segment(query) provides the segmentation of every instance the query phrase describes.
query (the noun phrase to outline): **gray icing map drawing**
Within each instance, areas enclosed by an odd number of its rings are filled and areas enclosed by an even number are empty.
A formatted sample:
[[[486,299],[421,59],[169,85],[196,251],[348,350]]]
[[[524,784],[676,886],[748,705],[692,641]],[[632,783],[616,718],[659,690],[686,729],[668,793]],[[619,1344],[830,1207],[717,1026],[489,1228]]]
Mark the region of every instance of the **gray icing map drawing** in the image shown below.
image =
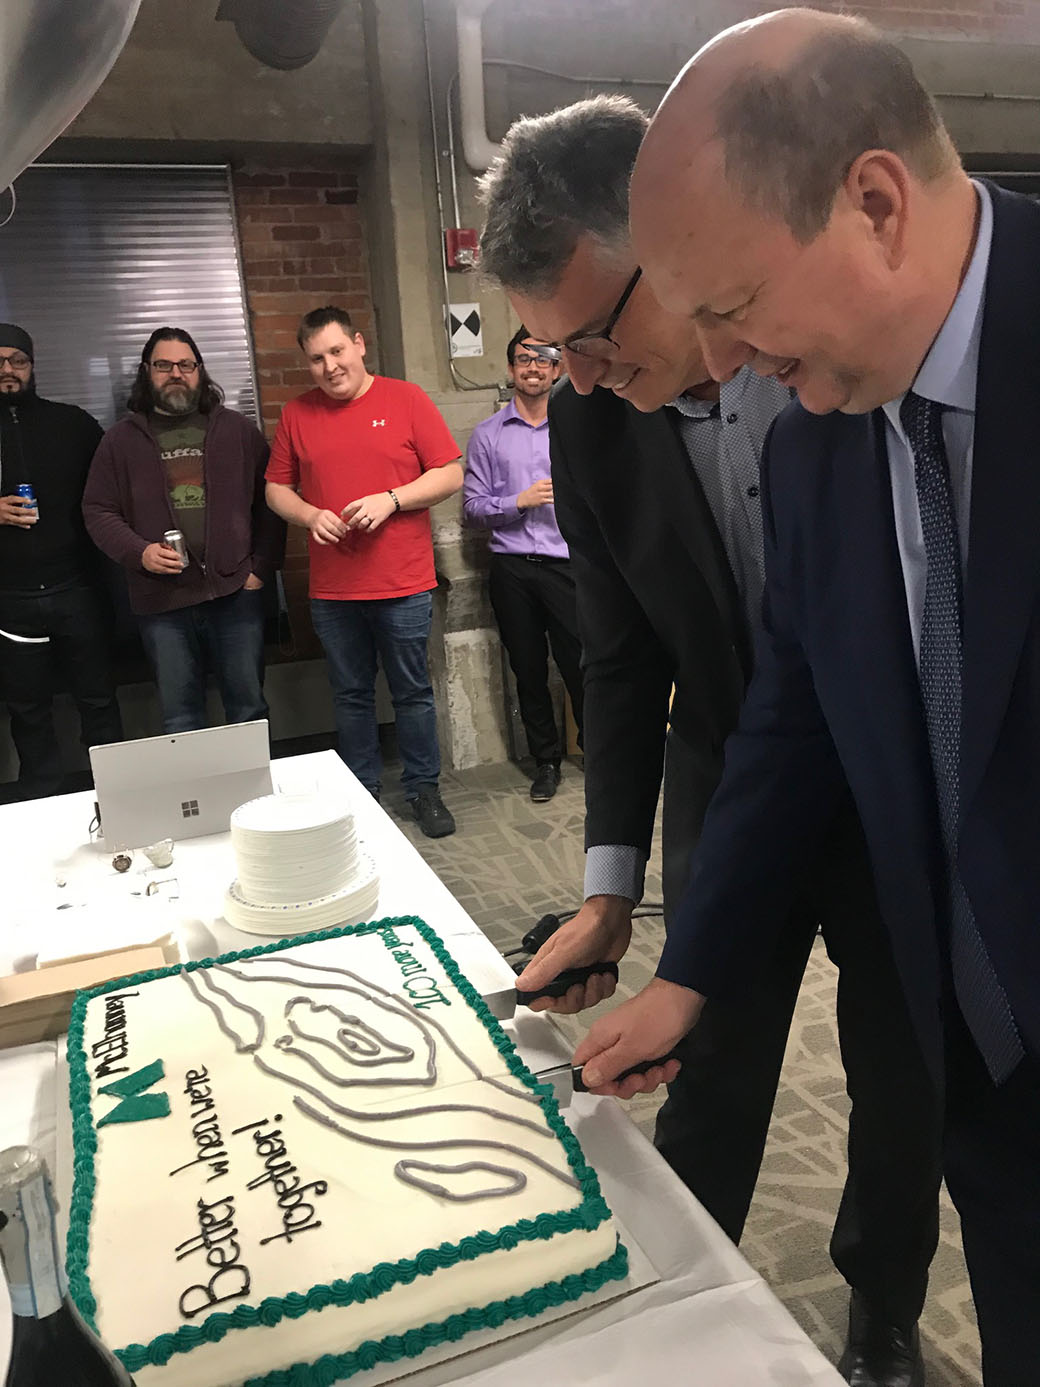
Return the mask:
[[[529,1118],[505,1105],[504,1097],[537,1107],[540,1099],[521,1084],[485,1074],[438,1019],[351,970],[304,962],[283,955],[248,958],[180,974],[193,997],[213,1014],[220,1029],[242,1059],[285,1087],[296,1109],[307,1118],[353,1142],[398,1153],[393,1175],[400,1181],[434,1196],[460,1202],[506,1197],[525,1188],[531,1165],[573,1188],[578,1187],[552,1132],[534,1111]],[[476,1087],[479,1101],[417,1101],[423,1090],[435,1089],[444,1066],[460,1061],[467,1078],[440,1090],[442,1094],[459,1085],[471,1095]],[[448,1114],[486,1118],[480,1136],[426,1137],[421,1130]],[[282,993],[276,1022],[271,1015],[270,988]],[[262,986],[267,1015],[252,1003]],[[367,1094],[379,1091],[379,1103],[364,1103]],[[401,1105],[394,1105],[395,1090],[400,1091]]]

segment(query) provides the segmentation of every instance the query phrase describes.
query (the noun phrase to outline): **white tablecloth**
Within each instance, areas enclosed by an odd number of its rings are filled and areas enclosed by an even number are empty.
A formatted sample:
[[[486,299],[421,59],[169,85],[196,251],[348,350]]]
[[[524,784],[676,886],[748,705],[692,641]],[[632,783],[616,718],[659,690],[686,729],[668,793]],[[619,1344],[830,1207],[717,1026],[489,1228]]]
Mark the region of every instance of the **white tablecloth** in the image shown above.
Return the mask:
[[[726,1387],[840,1387],[841,1380],[706,1213],[700,1208],[614,1101],[578,1094],[565,1114],[601,1178],[606,1199],[652,1265],[658,1279],[622,1298],[531,1329],[511,1339],[416,1372],[407,1381],[417,1387],[456,1383],[482,1387],[525,1387],[532,1382],[629,1386],[644,1381]],[[234,871],[228,834],[179,843],[170,869],[154,869],[139,852],[125,877],[114,872],[109,855],[86,842],[94,796],[83,794],[0,808],[3,880],[11,887],[0,923],[0,972],[37,951],[55,922],[69,917],[80,903],[114,893],[121,901],[150,909],[153,900],[137,895],[151,879],[175,877],[178,899],[167,905],[192,921],[185,932],[193,957],[253,946],[263,940],[236,931],[220,918],[222,895]],[[476,988],[485,992],[503,987],[513,979],[510,968],[386,815],[331,751],[273,763],[276,786],[287,790],[337,786],[349,797],[361,837],[382,875],[379,915],[420,915],[442,936]],[[58,1127],[64,1127],[64,1091],[59,1093],[54,1044],[0,1052],[0,1147],[26,1141],[41,1147],[54,1166]],[[567,1054],[558,1033],[546,1019],[523,1013],[518,1032],[522,1053],[538,1067]],[[8,1319],[0,1305],[0,1366],[6,1362]]]

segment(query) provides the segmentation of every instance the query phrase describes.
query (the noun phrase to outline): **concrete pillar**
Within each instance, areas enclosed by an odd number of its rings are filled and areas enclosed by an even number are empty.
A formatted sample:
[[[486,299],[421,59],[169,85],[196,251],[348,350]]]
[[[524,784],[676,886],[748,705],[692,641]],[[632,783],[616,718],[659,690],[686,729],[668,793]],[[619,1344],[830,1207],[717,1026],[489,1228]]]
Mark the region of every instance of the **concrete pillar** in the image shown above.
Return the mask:
[[[365,204],[369,210],[368,240],[382,370],[417,383],[431,395],[463,450],[472,427],[495,410],[498,394],[492,382],[505,369],[478,361],[489,387],[467,392],[454,387],[447,357],[440,262],[441,238],[437,205],[433,124],[429,105],[423,9],[418,0],[364,0],[363,17],[372,101],[373,153],[366,171]],[[455,496],[433,512],[434,545],[439,582],[430,651],[444,764],[459,768],[506,758],[507,751],[501,653],[486,595],[486,545],[461,527],[461,499]]]

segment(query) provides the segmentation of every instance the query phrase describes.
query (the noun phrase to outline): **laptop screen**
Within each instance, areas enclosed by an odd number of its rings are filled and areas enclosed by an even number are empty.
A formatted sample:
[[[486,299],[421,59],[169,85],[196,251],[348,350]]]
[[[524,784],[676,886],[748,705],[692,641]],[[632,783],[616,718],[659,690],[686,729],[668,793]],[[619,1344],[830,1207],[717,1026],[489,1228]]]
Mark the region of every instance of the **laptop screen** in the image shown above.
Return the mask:
[[[228,831],[231,812],[244,802],[273,792],[267,720],[249,722],[92,747],[89,753],[106,849],[139,848],[168,837],[177,840]]]

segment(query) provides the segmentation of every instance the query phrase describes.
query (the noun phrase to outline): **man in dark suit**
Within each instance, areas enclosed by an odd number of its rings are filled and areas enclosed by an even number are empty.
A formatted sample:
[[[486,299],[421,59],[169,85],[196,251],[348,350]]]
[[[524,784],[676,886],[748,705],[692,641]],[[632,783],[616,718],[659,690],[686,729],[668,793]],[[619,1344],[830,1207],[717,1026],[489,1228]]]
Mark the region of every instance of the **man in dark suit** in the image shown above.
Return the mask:
[[[605,941],[594,957],[621,958],[630,937],[632,907],[640,898],[664,763],[664,895],[667,927],[682,894],[689,857],[722,770],[722,745],[736,721],[751,663],[751,632],[759,625],[763,562],[758,460],[770,424],[790,397],[786,388],[745,371],[720,388],[710,380],[687,320],[665,313],[639,280],[627,235],[627,184],[647,119],[630,101],[598,97],[512,128],[483,188],[489,214],[482,247],[483,268],[501,281],[532,332],[562,344],[571,380],[555,391],[549,412],[555,509],[572,554],[584,651],[586,727],[586,902],[520,980],[534,986],[561,971],[553,961],[572,937]],[[905,1387],[923,1380],[916,1330],[936,1237],[939,1124],[881,923],[855,815],[837,814],[832,838],[813,864],[797,907],[779,910],[780,931],[762,980],[742,995],[713,1002],[685,1050],[683,1070],[659,1116],[656,1139],[660,1152],[735,1241],[739,1240],[758,1172],[795,998],[820,919],[831,954],[840,965],[839,1023],[853,1109],[850,1125],[850,1175],[831,1246],[835,1263],[855,1289],[856,1323],[841,1366],[856,1387]],[[609,993],[600,975],[553,1009],[575,1011]],[[887,1024],[879,1032],[870,1007],[880,1001]]]
[[[747,364],[796,387],[800,401],[778,419],[763,459],[767,584],[757,670],[692,869],[690,887],[651,985],[593,1028],[576,1056],[603,1090],[629,1096],[671,1076],[675,1061],[611,1083],[630,1064],[663,1054],[694,1024],[704,996],[726,995],[754,957],[768,958],[777,929],[776,900],[790,897],[796,873],[849,784],[867,836],[880,899],[914,1021],[945,1107],[945,1175],[959,1212],[979,1322],[986,1387],[1020,1387],[1040,1380],[1035,1314],[1040,1301],[1040,626],[1038,619],[1040,480],[1035,441],[1040,366],[1040,207],[966,178],[934,106],[900,51],[857,20],[789,10],[728,32],[691,61],[654,120],[632,182],[633,239],[656,292],[690,315],[714,376],[724,379]]]

